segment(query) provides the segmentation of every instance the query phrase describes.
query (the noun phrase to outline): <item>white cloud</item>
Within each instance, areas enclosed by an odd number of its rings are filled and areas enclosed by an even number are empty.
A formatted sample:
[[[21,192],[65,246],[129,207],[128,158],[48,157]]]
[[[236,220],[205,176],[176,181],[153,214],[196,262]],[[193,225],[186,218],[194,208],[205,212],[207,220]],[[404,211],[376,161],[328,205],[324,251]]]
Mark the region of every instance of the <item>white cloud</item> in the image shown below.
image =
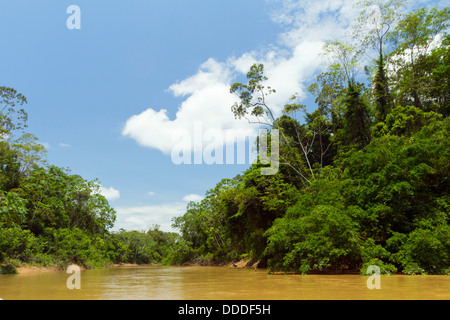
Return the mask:
[[[107,188],[100,186],[99,190],[102,195],[109,201],[111,201],[116,200],[120,198],[120,192],[114,188],[113,187]]]
[[[122,133],[126,136],[131,137],[143,146],[157,149],[166,154],[170,154],[175,146],[179,144],[181,136],[186,136],[186,132],[193,140],[195,121],[202,121],[203,133],[209,130],[250,129],[248,121],[235,119],[231,111],[231,107],[237,99],[229,91],[231,80],[230,74],[231,70],[226,63],[220,63],[213,59],[210,59],[201,65],[198,72],[191,77],[170,86],[169,90],[176,97],[187,97],[181,104],[174,120],[170,120],[167,114],[167,110],[163,109],[157,111],[150,108],[137,115],[133,116],[127,120]]]
[[[154,196],[156,193],[152,191],[151,191],[147,193],[149,196]]]
[[[172,228],[172,219],[181,216],[186,212],[187,202],[193,201],[196,202],[201,201],[203,197],[196,194],[190,194],[183,197],[183,202],[178,202],[167,204],[127,207],[120,207],[116,208],[116,214],[117,216],[115,225],[113,230],[116,231],[122,228],[126,230],[144,230],[148,228],[152,225],[157,224],[161,226],[161,230],[171,232],[177,231]],[[153,191],[147,194],[154,195]]]
[[[59,146],[63,148],[68,148],[72,146],[69,144],[63,143],[59,143]]]
[[[186,209],[186,203],[174,203],[168,204],[147,206],[125,207],[116,208],[116,214],[117,216],[114,230],[118,230],[122,228],[126,230],[142,230],[146,229],[152,225],[157,224],[161,226],[161,230],[166,231],[174,231],[171,226],[173,218],[183,215]]]
[[[291,29],[282,35],[298,32],[296,30],[309,31],[302,36],[312,38],[310,37],[322,34],[319,38],[333,39],[335,34],[340,34],[349,24],[356,15],[357,10],[354,6],[358,0],[323,0],[319,1],[313,0],[267,0],[267,2],[273,6],[271,17],[274,22],[284,25]],[[330,26],[334,27],[331,30]],[[318,32],[313,32],[315,30]]]
[[[184,98],[178,109],[174,119],[170,119],[165,109],[157,110],[150,108],[137,115],[130,117],[126,122],[122,134],[133,139],[143,146],[156,149],[169,155],[180,141],[173,138],[176,132],[194,137],[194,122],[201,120],[204,132],[210,129],[222,131],[229,129],[243,129],[247,130],[243,137],[253,137],[258,127],[249,124],[247,120],[236,120],[230,108],[238,99],[228,91],[232,83],[247,73],[253,63],[263,63],[269,80],[267,84],[278,91],[277,93],[268,97],[267,101],[277,116],[293,94],[306,95],[305,83],[322,67],[322,61],[318,56],[322,49],[324,42],[329,39],[337,40],[343,38],[351,20],[355,15],[353,0],[298,1],[292,0],[267,0],[273,10],[271,17],[274,22],[285,25],[287,31],[279,35],[278,43],[263,51],[246,52],[237,57],[230,57],[221,63],[212,57],[201,65],[197,73],[170,86],[169,90],[174,96]],[[195,152],[196,143],[191,143],[191,149]]]
[[[190,194],[183,197],[183,201],[188,202],[192,202],[190,201],[197,202],[198,202],[202,200],[203,198],[202,196],[195,194]]]

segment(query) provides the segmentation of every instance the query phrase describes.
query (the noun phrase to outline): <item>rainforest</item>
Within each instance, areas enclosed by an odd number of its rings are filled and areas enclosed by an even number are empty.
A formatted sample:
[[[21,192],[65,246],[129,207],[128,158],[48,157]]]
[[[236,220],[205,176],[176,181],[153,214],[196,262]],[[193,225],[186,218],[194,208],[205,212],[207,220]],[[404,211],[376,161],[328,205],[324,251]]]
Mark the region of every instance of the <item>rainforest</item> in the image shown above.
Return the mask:
[[[278,90],[268,87],[263,64],[253,64],[245,80],[231,85],[230,94],[236,95],[239,101],[229,108],[236,118],[248,118],[271,130],[280,130],[279,171],[274,175],[261,175],[261,169],[267,166],[257,161],[239,175],[221,180],[207,192],[203,200],[189,203],[185,213],[172,221],[177,232],[164,232],[156,225],[143,231],[110,231],[115,222],[116,212],[99,190],[99,181],[88,181],[66,169],[47,163],[45,148],[32,133],[27,132],[27,98],[15,88],[0,86],[0,263],[5,271],[20,265],[56,266],[62,268],[74,263],[91,269],[119,263],[182,265],[223,265],[241,262],[245,265],[267,269],[269,273],[364,273],[369,265],[377,265],[383,274],[450,274],[450,135],[450,38],[447,32],[450,21],[450,9],[422,8],[399,15],[400,1],[390,1],[373,27],[367,28],[368,16],[362,11],[348,42],[328,41],[322,50],[328,62],[327,69],[309,81],[308,93],[315,98],[315,105],[303,105],[296,92],[278,117],[265,98]]]

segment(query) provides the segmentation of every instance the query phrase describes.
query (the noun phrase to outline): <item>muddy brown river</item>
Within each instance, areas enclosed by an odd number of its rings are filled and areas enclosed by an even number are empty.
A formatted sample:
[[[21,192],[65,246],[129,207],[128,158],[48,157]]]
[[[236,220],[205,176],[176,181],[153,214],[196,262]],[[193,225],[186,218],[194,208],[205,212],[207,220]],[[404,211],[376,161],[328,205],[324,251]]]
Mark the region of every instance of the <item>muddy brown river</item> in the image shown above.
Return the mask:
[[[0,275],[0,298],[6,300],[124,300],[295,300],[450,300],[450,276],[410,276],[402,275],[380,276],[380,289],[369,289],[367,283],[368,277],[357,275],[268,275],[265,270],[241,269],[217,267],[188,267],[134,266],[127,267],[80,271],[79,278],[69,282],[72,283],[79,282],[80,289],[69,289],[67,284],[70,275],[63,271],[10,275]]]

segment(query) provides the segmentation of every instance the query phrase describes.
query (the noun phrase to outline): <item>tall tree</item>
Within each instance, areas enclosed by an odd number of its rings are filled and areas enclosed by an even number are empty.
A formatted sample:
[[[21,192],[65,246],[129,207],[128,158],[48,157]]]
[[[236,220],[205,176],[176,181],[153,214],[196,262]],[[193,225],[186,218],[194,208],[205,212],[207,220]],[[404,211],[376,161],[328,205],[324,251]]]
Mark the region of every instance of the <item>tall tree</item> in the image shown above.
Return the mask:
[[[427,77],[427,81],[424,81],[425,87],[424,85],[423,93],[426,98],[423,102],[427,102],[426,109],[432,110],[443,115],[445,117],[450,116],[450,35],[446,35],[441,44],[441,46],[433,50],[431,54],[428,58],[431,72],[431,76]]]
[[[405,6],[407,0],[362,0],[357,3],[357,7],[361,9],[360,15],[357,20],[353,28],[354,34],[354,38],[359,40],[363,53],[374,49],[377,54],[376,72],[374,80],[374,89],[376,116],[376,122],[383,122],[391,106],[390,92],[388,84],[388,80],[385,61],[385,51],[389,42],[393,31],[400,18],[401,9]]]
[[[401,11],[407,1],[405,0],[360,0],[356,5],[357,8],[361,10],[359,16],[356,20],[353,26],[353,36],[361,45],[361,51],[366,52],[372,50],[376,50],[378,56],[384,56],[389,41],[391,41],[391,34],[393,31],[401,16]]]
[[[409,104],[411,100],[413,104],[416,108],[424,108],[424,104],[428,104],[424,91],[431,79],[429,69],[433,57],[431,56],[433,49],[441,47],[444,45],[440,39],[446,37],[446,31],[450,24],[450,7],[439,11],[435,8],[431,9],[421,8],[407,14],[398,24],[392,36],[395,41],[396,48],[391,54],[391,62],[394,68],[396,77],[393,85],[398,97],[398,102],[404,105]]]
[[[19,138],[15,140],[10,144],[12,148],[17,151],[18,156],[20,163],[20,170],[23,175],[25,175],[31,171],[34,167],[39,166],[44,166],[46,163],[46,159],[45,161],[47,151],[44,145],[38,143],[38,138],[30,133],[25,133]]]
[[[327,41],[324,46],[323,50],[324,52],[323,54],[328,58],[333,69],[339,72],[346,83],[350,81],[355,81],[358,71],[358,67],[362,52],[360,48],[358,49],[355,45],[338,41]]]
[[[346,144],[353,145],[359,150],[363,148],[370,143],[371,114],[368,106],[361,95],[361,85],[355,83],[350,81],[348,86],[348,90],[344,102],[345,107],[344,120],[344,138]]]
[[[388,78],[387,80],[385,61],[383,55],[380,55],[378,60],[376,60],[376,70],[375,77],[373,83],[373,93],[375,101],[375,118],[377,123],[382,122],[386,119],[387,114],[390,112],[391,106],[391,101],[388,84]]]
[[[301,176],[304,182],[309,183],[314,177],[313,169],[309,160],[308,151],[300,138],[296,140],[301,147],[304,158],[300,162],[298,156],[290,157],[293,152],[295,155],[295,148],[292,143],[292,139],[290,139],[284,134],[283,129],[279,124],[279,119],[275,117],[275,113],[269,105],[267,105],[266,98],[268,95],[277,92],[272,88],[264,85],[268,79],[264,73],[264,64],[254,64],[247,74],[248,83],[235,83],[230,87],[230,92],[236,95],[241,100],[232,106],[232,111],[237,119],[246,118],[251,123],[268,126],[274,129],[279,129],[283,139],[284,147],[288,152],[280,155],[281,164],[287,165],[299,175]],[[285,113],[298,110],[303,107],[295,102],[285,107]],[[295,96],[291,99],[296,100]]]
[[[18,155],[16,151],[11,149],[10,145],[5,141],[0,141],[0,190],[9,191],[19,186],[20,178],[20,163],[18,160]]]
[[[19,93],[14,89],[2,86],[4,87],[0,87],[0,134],[7,134],[15,130],[21,130],[27,127],[26,123],[28,118],[27,112],[22,108],[19,107],[27,103],[27,99],[23,95]]]

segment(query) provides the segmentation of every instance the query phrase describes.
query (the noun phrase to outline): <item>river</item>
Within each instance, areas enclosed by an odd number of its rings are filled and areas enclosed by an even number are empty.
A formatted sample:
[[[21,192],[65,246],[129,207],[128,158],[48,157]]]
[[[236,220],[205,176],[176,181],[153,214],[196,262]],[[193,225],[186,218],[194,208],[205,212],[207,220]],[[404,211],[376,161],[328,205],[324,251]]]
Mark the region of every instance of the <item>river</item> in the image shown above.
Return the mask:
[[[127,267],[80,271],[79,278],[80,289],[68,289],[67,280],[71,276],[63,271],[10,275],[0,275],[0,298],[7,300],[124,300],[132,299],[137,300],[411,300],[450,300],[450,276],[409,276],[403,275],[381,276],[380,281],[381,288],[370,290],[367,285],[368,276],[352,275],[268,275],[265,270],[242,269],[221,267],[189,267],[133,266]]]

